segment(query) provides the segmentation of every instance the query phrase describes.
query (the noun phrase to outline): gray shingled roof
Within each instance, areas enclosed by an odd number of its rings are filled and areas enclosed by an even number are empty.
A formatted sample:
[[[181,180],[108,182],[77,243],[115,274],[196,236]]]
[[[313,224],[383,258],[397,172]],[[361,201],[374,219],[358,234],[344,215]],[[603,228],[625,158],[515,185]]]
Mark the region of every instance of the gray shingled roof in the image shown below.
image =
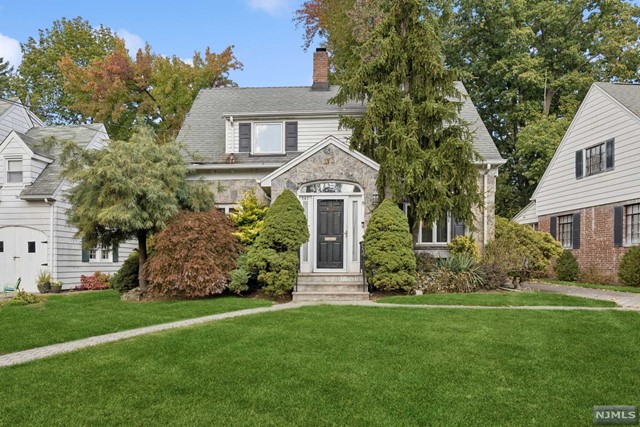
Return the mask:
[[[6,112],[9,108],[17,102],[19,102],[19,98],[4,99],[0,98],[0,115],[1,115]]]
[[[288,113],[325,112],[341,114],[361,111],[365,108],[360,104],[349,104],[344,107],[327,104],[328,100],[337,94],[338,86],[331,86],[328,91],[312,91],[310,87],[281,87],[205,89],[200,91],[178,135],[178,141],[184,143],[189,151],[188,160],[197,163],[228,163],[225,147],[225,120],[222,116],[257,113],[282,113],[283,117]],[[461,112],[461,117],[468,122],[475,135],[473,147],[489,162],[499,162],[503,161],[492,139],[472,102],[467,98]],[[289,153],[285,156],[253,156],[235,153],[235,162],[239,164],[248,163],[279,163],[283,164],[299,153]],[[458,81],[458,89],[466,95],[467,93],[462,83]]]
[[[28,145],[35,144],[38,149],[43,150],[45,157],[52,158],[54,161],[46,167],[32,185],[26,187],[21,194],[22,197],[50,197],[54,194],[61,182],[60,174],[62,166],[59,160],[59,147],[55,146],[51,150],[51,146],[47,142],[54,140],[59,142],[68,141],[73,141],[82,147],[86,147],[101,130],[103,124],[90,124],[92,125],[70,126],[58,126],[33,128],[26,133],[27,140],[23,139]]]
[[[599,82],[594,84],[599,87],[619,102],[637,116],[640,117],[640,85],[636,84],[614,83]]]

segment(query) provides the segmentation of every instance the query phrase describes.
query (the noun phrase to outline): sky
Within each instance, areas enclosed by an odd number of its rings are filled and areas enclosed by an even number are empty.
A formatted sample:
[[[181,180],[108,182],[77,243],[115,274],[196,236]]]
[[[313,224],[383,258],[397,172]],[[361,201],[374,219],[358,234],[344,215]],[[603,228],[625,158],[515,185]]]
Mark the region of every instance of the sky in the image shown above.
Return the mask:
[[[297,28],[292,20],[295,10],[303,0],[212,0],[206,1],[186,0],[168,2],[143,0],[110,0],[105,2],[69,0],[44,1],[34,0],[27,3],[0,0],[0,56],[9,61],[15,68],[21,60],[20,45],[30,37],[38,38],[38,29],[50,28],[53,21],[65,17],[69,19],[80,16],[96,27],[102,24],[110,28],[124,39],[130,52],[134,52],[148,41],[154,53],[190,59],[195,51],[204,51],[208,46],[215,52],[220,52],[230,45],[235,45],[234,53],[244,66],[243,71],[232,71],[230,77],[242,87],[257,86],[285,86],[310,85],[312,78],[312,48],[305,52],[303,48],[303,29]]]

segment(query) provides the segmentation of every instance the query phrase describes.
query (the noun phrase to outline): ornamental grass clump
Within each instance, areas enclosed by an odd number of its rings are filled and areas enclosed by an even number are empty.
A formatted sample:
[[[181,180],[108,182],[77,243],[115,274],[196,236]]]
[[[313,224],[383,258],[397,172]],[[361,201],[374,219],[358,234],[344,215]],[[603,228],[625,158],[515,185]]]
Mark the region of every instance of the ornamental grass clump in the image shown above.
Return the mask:
[[[192,298],[204,297],[221,293],[226,289],[230,272],[237,267],[237,259],[243,248],[233,234],[235,230],[230,220],[222,213],[214,209],[207,212],[182,212],[170,222],[164,230],[157,235],[153,253],[143,268],[142,273],[149,282],[149,291],[153,294],[169,297]]]
[[[292,291],[295,284],[299,262],[298,257],[299,249],[309,238],[309,234],[306,217],[303,208],[296,196],[289,190],[284,190],[276,199],[268,210],[264,220],[264,225],[254,243],[249,249],[247,256],[247,265],[249,269],[257,274],[257,279],[263,286],[263,290],[269,295],[280,296]]]
[[[424,293],[464,293],[475,292],[482,289],[488,289],[492,286],[485,281],[483,269],[473,258],[465,255],[453,255],[449,258],[440,259],[436,264],[436,268],[432,271],[427,273],[418,273],[418,279],[415,289]]]
[[[364,237],[365,265],[369,282],[378,290],[393,291],[399,290],[410,291],[415,285],[416,259],[413,249],[412,237],[406,215],[389,199],[385,199],[374,211],[370,220]]]

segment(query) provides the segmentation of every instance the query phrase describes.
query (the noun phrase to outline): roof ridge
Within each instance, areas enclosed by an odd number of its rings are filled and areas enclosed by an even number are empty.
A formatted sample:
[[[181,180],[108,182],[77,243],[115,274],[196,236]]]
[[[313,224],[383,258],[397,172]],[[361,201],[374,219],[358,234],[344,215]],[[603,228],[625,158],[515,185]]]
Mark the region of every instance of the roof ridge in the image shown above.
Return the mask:
[[[289,86],[258,86],[236,87],[228,87],[208,88],[204,88],[200,90],[209,91],[233,90],[259,89],[291,89],[295,88],[306,89],[312,90],[310,85],[291,85]],[[329,87],[334,87],[338,85],[332,85]]]

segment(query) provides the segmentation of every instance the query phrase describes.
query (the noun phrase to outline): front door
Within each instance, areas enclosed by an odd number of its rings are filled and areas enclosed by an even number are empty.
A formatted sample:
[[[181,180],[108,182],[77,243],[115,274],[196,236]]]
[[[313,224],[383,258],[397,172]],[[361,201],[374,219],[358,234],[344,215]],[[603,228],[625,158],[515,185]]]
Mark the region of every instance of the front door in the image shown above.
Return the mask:
[[[317,268],[322,269],[341,269],[345,266],[343,257],[344,249],[344,200],[326,200],[320,199],[317,206],[318,211],[317,220]]]

